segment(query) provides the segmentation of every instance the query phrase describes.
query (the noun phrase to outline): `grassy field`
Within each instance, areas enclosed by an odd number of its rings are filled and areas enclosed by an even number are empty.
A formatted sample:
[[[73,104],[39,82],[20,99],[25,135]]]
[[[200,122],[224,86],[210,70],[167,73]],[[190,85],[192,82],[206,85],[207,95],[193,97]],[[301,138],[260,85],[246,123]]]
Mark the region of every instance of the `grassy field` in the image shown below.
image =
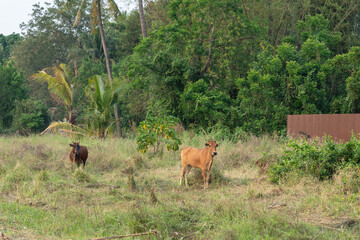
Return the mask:
[[[351,191],[346,191],[340,186],[344,176],[339,173],[337,179],[322,182],[306,177],[291,176],[287,181],[276,185],[269,182],[266,176],[260,173],[255,161],[262,157],[262,153],[279,153],[285,140],[270,136],[250,137],[245,141],[236,143],[221,141],[212,169],[212,179],[208,190],[203,190],[199,171],[193,169],[189,175],[189,187],[179,186],[180,158],[180,151],[141,154],[136,151],[136,140],[131,138],[98,140],[82,139],[81,144],[88,147],[89,155],[87,164],[84,170],[71,167],[68,156],[71,149],[68,144],[74,139],[62,136],[51,135],[47,136],[15,137],[0,137],[0,232],[10,239],[83,239],[146,232],[157,229],[157,235],[138,237],[134,239],[360,239],[360,226],[358,222],[360,210],[360,195]],[[183,143],[179,149],[190,146],[203,148],[207,137],[184,132],[182,136]]]

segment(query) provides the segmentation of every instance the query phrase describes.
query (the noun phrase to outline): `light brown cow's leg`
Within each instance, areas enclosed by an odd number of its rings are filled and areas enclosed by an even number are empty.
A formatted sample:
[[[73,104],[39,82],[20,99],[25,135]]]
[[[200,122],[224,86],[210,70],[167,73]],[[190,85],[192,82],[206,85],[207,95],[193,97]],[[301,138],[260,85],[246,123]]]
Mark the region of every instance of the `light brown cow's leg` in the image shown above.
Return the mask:
[[[206,179],[205,172],[205,168],[202,168],[203,181],[204,185],[204,191],[206,188]]]
[[[205,172],[207,173],[206,176],[205,189],[207,189],[209,185],[210,173],[209,169],[208,171]]]
[[[184,171],[186,167],[186,165],[181,167],[180,176],[180,187],[182,184],[182,179],[184,175],[185,171]]]
[[[192,167],[189,165],[187,165],[185,171],[185,182],[186,186],[188,186],[188,182],[187,177]]]
[[[204,189],[208,188],[209,184],[210,176],[210,172],[212,165],[213,161],[211,160],[206,171],[206,180],[204,185]]]

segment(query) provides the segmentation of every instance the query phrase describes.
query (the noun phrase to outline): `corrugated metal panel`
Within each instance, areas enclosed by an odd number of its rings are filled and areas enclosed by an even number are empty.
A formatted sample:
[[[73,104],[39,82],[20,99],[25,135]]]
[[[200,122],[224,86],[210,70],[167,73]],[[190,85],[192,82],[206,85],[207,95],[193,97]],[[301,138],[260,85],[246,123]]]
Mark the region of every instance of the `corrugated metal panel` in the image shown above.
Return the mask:
[[[352,132],[356,134],[360,133],[360,114],[313,114],[309,115],[287,115],[287,131],[289,136],[296,137],[299,135],[312,138],[317,137],[323,137],[325,134],[333,137],[334,140],[340,141],[349,141],[351,137]]]

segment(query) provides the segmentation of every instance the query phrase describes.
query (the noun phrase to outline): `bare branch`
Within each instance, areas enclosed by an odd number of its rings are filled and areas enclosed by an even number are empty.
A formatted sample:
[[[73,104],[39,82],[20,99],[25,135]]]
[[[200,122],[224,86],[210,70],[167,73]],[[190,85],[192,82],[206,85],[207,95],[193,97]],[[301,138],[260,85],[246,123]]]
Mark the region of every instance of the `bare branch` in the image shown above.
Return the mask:
[[[157,234],[157,230],[152,230],[154,231],[144,233],[140,233],[132,234],[124,235],[114,236],[108,237],[96,238],[90,239],[93,240],[103,240],[112,239],[121,238],[132,237],[136,236],[149,235],[153,234],[155,235]]]
[[[212,26],[211,31],[209,42],[209,49],[208,58],[203,69],[202,68],[201,75],[203,75],[205,73],[210,65],[211,55],[212,48],[213,36],[214,30],[214,26]]]

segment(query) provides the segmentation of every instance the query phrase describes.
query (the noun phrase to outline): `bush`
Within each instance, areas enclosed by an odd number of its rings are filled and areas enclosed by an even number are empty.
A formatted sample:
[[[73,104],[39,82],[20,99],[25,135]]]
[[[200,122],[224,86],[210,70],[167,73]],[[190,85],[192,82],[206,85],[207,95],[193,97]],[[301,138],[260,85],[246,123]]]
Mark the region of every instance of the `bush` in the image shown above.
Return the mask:
[[[173,150],[175,151],[179,149],[179,145],[181,144],[181,140],[177,136],[177,132],[176,134],[175,128],[178,122],[177,118],[171,116],[167,116],[162,118],[158,117],[150,117],[148,116],[145,121],[142,121],[136,130],[139,132],[139,136],[137,137],[138,151],[143,153],[147,152],[149,146],[154,146],[154,152],[158,151],[161,143],[164,143],[167,147],[168,150]]]
[[[286,177],[287,174],[291,172],[295,172],[301,175],[309,174],[320,180],[331,179],[338,169],[339,169],[352,164],[360,164],[360,140],[353,136],[350,141],[345,143],[336,143],[329,137],[325,137],[323,142],[317,141],[313,141],[309,142],[303,139],[297,140],[291,140],[284,148],[283,154],[281,156],[277,156],[277,161],[270,168],[268,174],[271,181],[276,183],[282,178]]]

